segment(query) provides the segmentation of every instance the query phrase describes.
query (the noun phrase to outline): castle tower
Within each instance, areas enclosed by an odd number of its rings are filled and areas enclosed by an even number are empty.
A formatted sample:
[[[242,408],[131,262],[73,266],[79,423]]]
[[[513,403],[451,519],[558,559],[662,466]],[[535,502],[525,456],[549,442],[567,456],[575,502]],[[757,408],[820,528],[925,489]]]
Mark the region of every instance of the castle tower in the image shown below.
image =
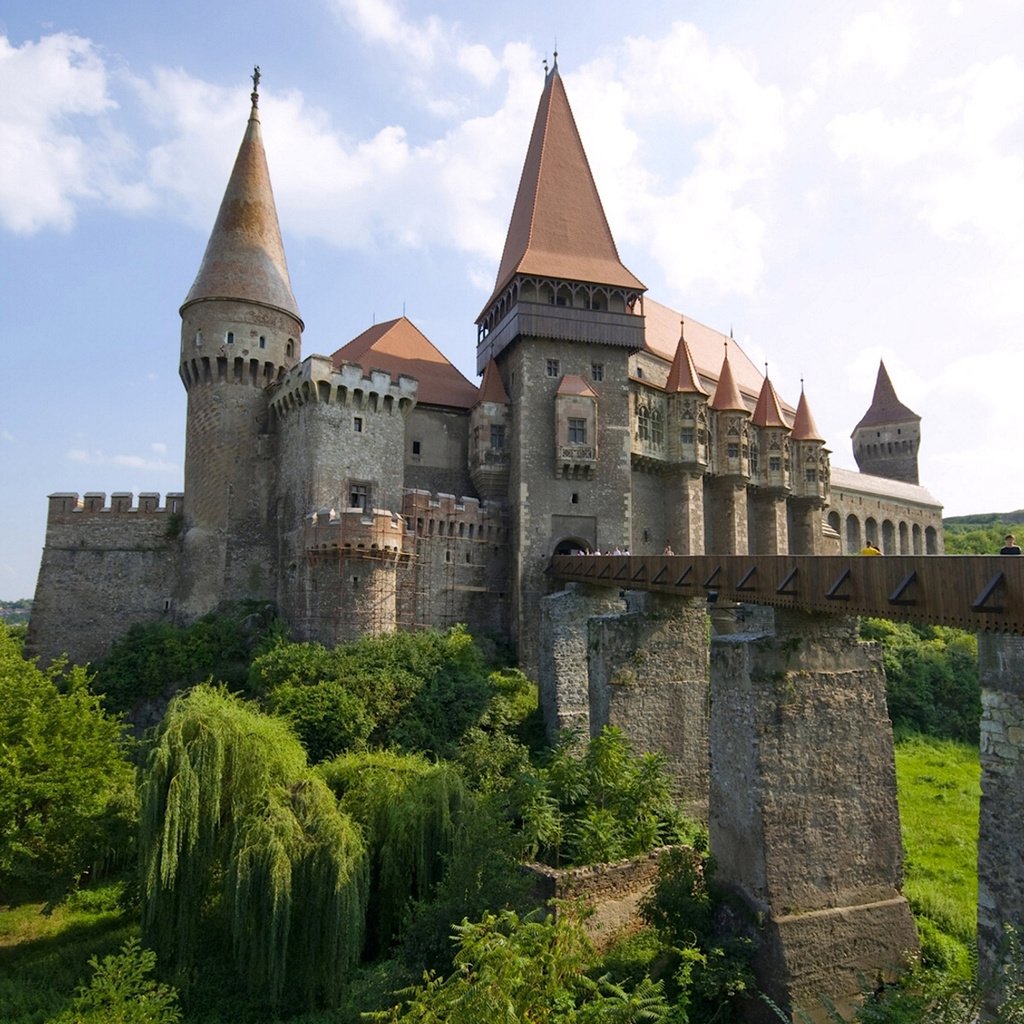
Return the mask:
[[[822,540],[821,509],[828,504],[830,493],[830,453],[816,424],[802,385],[801,393],[793,423],[791,436],[792,456],[792,495],[790,501],[791,516],[790,533],[792,554],[819,554]]]
[[[508,498],[514,514],[511,558],[512,615],[522,663],[532,669],[536,654],[528,640],[537,634],[538,599],[549,589],[544,570],[556,546],[610,549],[630,542],[629,376],[628,356],[643,345],[642,284],[620,261],[557,67],[557,60],[546,75],[494,289],[478,319],[478,373],[494,359],[511,402]],[[567,414],[564,425],[552,411],[570,407],[570,397],[586,400],[594,418]],[[594,396],[568,393],[583,392],[582,381]],[[565,444],[555,433],[565,427]]]
[[[696,554],[704,551],[704,480],[709,464],[709,446],[708,393],[701,383],[689,346],[686,341],[684,324],[681,320],[679,340],[666,383],[669,469],[667,477],[671,510],[668,542],[676,554]]]
[[[477,401],[470,413],[469,457],[471,479],[479,495],[484,499],[506,501],[508,494],[509,462],[508,435],[510,416],[509,398],[496,363],[492,357],[485,367]]]
[[[791,467],[790,454],[790,429],[783,415],[780,401],[767,373],[767,369],[754,411],[751,418],[752,434],[750,442],[750,471],[754,486],[753,504],[756,511],[750,539],[752,552],[758,554],[787,554],[789,549],[788,538],[787,497],[790,491]]]
[[[260,130],[256,69],[248,124],[197,276],[182,306],[180,375],[188,395],[185,456],[184,557],[177,613],[189,619],[212,609],[220,600],[254,597],[272,599],[275,593],[271,540],[273,453],[265,388],[299,360],[303,325],[292,293]]]
[[[748,552],[747,486],[750,481],[750,414],[732,374],[726,342],[723,362],[715,392],[710,403],[713,430],[711,495],[712,507],[710,553],[743,554]]]
[[[853,451],[859,470],[863,473],[913,484],[919,484],[917,456],[920,442],[920,417],[903,404],[897,396],[883,362],[880,363],[871,405],[852,433]]]

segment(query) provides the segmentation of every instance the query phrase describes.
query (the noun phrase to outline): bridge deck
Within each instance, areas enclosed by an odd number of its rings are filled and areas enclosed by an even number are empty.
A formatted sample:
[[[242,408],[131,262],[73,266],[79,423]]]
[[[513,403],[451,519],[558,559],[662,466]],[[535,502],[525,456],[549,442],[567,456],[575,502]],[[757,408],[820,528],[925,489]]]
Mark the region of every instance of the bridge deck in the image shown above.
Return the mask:
[[[852,614],[952,626],[976,632],[986,631],[1024,634],[1024,556],[858,556],[678,555],[666,556],[562,555],[553,557],[548,570],[556,579],[610,587],[696,596],[838,614]]]

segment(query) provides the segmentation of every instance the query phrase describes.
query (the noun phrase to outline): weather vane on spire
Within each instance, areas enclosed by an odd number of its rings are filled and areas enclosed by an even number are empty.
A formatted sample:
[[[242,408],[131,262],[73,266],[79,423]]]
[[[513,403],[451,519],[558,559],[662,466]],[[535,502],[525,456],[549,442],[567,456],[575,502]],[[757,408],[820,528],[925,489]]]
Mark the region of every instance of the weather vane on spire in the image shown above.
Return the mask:
[[[259,65],[255,65],[251,76],[253,83],[253,91],[251,95],[251,99],[254,107],[258,105],[258,89],[261,76]]]

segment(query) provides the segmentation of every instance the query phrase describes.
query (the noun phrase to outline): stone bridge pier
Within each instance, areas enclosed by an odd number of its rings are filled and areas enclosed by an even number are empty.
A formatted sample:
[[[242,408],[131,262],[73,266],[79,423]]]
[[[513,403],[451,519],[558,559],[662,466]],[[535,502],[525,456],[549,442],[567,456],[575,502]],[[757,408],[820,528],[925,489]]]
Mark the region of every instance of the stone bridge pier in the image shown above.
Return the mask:
[[[618,591],[612,587],[576,585],[543,601],[540,686],[548,723],[579,725],[593,735],[605,724],[619,725],[638,749],[665,752],[678,792],[691,812],[709,822],[711,849],[719,865],[718,878],[746,908],[760,945],[755,965],[762,988],[786,1011],[802,1010],[813,1020],[826,1020],[822,995],[841,1007],[854,1004],[866,984],[894,976],[917,946],[915,926],[902,890],[902,855],[892,738],[879,651],[858,641],[855,618],[776,610],[776,631],[716,637],[709,647],[704,599]],[[766,1006],[750,1004],[749,1020],[778,1023]]]
[[[1006,925],[1016,928],[1019,939],[1024,940],[1024,750],[1024,636],[982,633],[978,634],[980,683],[982,688],[981,753],[982,779],[978,860],[978,938],[979,976],[986,993],[986,1011],[992,1020],[1001,998],[999,970],[1007,954]]]

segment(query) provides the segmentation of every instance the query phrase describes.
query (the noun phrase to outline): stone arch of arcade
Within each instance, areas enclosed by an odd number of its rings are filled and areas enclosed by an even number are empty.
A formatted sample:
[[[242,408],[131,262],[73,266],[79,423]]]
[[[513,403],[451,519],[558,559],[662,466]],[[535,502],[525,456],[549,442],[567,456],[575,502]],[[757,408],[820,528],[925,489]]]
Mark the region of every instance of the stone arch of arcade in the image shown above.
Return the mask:
[[[833,509],[827,514],[827,522],[840,536],[845,554],[857,554],[866,543],[876,543],[885,555],[935,555],[939,553],[939,532],[932,526],[924,527],[919,523],[902,518],[893,519],[884,518],[880,521],[871,516],[859,516],[855,513],[848,513],[844,519],[838,511]]]
[[[983,777],[979,850],[978,969],[994,972],[1001,956],[1004,925],[1024,924],[1024,669],[1024,558],[1008,556],[557,556],[549,566],[550,577],[568,586],[542,600],[540,687],[547,722],[596,732],[605,724],[618,724],[638,748],[663,753],[685,805],[706,817],[721,879],[763,924],[755,966],[765,992],[786,1009],[819,1012],[824,994],[843,1007],[857,1000],[861,978],[890,975],[916,946],[916,931],[902,889],[902,855],[892,742],[880,654],[875,646],[858,642],[856,615],[958,626],[978,633],[982,690],[981,753]],[[712,593],[719,607],[732,601],[762,607],[742,625],[746,632],[708,639],[707,608]],[[852,531],[870,525],[846,521],[840,533],[849,540]],[[894,543],[902,539],[899,523],[891,523]],[[752,1010],[751,1020],[776,1020]],[[886,520],[874,524],[884,541]]]

